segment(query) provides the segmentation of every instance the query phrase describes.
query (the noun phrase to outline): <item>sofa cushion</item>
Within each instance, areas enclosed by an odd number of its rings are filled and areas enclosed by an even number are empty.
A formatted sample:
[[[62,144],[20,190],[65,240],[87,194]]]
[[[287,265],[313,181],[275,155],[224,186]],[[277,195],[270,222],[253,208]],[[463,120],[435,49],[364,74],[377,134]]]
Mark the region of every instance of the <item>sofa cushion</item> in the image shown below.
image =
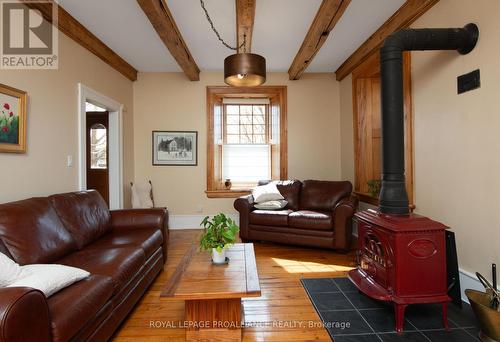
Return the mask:
[[[297,211],[290,214],[288,219],[290,227],[300,228],[304,228],[318,230],[329,230],[333,229],[333,218],[331,212],[320,212],[304,210],[300,210],[302,211]]]
[[[50,263],[76,250],[76,245],[74,240],[70,233],[66,230],[51,204],[48,198],[33,198],[24,200],[0,205],[0,238],[12,258],[19,264]]]
[[[14,282],[21,277],[22,269],[20,265],[10,258],[3,253],[0,252],[0,288],[5,287]]]
[[[108,302],[112,295],[113,291],[113,285],[110,277],[97,275],[93,275],[88,278],[80,281],[61,291],[48,299],[48,303],[51,320],[52,336],[54,341],[68,341],[89,321],[94,318],[101,308]]]
[[[148,258],[163,245],[163,237],[161,231],[156,228],[142,228],[132,229],[128,228],[126,229],[115,229],[103,236],[99,239],[86,247],[86,249],[104,249],[120,247],[129,247],[133,246],[142,248],[145,253],[146,258]]]
[[[332,211],[339,200],[350,195],[352,191],[352,184],[348,181],[329,181],[307,180],[303,182],[301,193],[300,204],[300,210]]]
[[[293,212],[290,210],[278,210],[274,211],[264,210],[253,210],[249,215],[249,220],[251,224],[260,225],[286,226],[288,226],[288,215]]]
[[[110,230],[110,214],[106,203],[97,191],[93,190],[61,194],[50,196],[50,199],[58,215],[66,228],[71,234],[75,240],[79,249],[96,240]]]
[[[144,251],[139,247],[122,247],[120,248],[94,249],[90,248],[85,248],[79,251],[73,253],[58,261],[61,264],[81,268],[93,274],[108,276],[112,279],[114,290],[114,294],[118,293],[140,270],[146,262]]]
[[[288,209],[294,210],[294,211],[299,209],[299,203],[300,195],[302,184],[299,180],[282,180],[278,181],[273,181],[279,191],[284,198],[288,203],[286,207]],[[266,184],[270,181],[260,181],[259,184],[262,185]]]
[[[279,191],[274,183],[273,184],[272,182],[265,185],[260,185],[256,187],[251,190],[254,201],[254,202],[258,203],[262,203],[270,201],[281,200],[285,199],[284,198]]]
[[[275,200],[273,201],[269,201],[261,203],[255,203],[254,206],[256,209],[267,210],[280,210],[285,208],[288,202],[285,200]]]
[[[7,287],[29,287],[42,291],[47,298],[78,281],[86,278],[90,276],[90,273],[84,270],[66,265],[54,264],[28,264],[20,267],[21,271],[19,278]]]

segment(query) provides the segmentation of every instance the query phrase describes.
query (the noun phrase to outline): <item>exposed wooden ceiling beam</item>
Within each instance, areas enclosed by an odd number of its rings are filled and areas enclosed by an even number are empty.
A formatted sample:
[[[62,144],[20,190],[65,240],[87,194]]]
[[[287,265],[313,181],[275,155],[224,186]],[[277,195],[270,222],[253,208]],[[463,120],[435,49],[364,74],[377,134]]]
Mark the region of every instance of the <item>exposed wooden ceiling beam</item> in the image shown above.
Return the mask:
[[[180,32],[170,11],[169,10],[165,0],[136,0],[149,19],[152,25],[165,45],[186,75],[191,81],[199,81],[199,75],[200,71],[191,54]]]
[[[245,47],[238,49],[238,52],[251,52],[252,36],[254,23],[256,0],[236,0],[236,10],[237,18],[236,22],[237,26],[237,47],[241,46],[244,40],[246,39]]]
[[[347,8],[351,0],[323,0],[302,44],[288,71],[290,81],[299,79],[322,46],[329,34],[333,29]]]
[[[440,0],[407,0],[388,20],[357,49],[335,72],[337,81],[340,81],[348,75],[377,49],[379,49],[385,38],[395,31],[406,28],[438,2]]]
[[[58,6],[58,29],[79,44],[91,52],[132,81],[137,80],[137,70],[128,63],[105,44],[65,10],[60,6]],[[29,2],[28,1],[23,3],[28,7],[34,9],[39,10],[44,19],[52,23],[52,5],[48,3]],[[52,3],[57,6],[56,2]]]

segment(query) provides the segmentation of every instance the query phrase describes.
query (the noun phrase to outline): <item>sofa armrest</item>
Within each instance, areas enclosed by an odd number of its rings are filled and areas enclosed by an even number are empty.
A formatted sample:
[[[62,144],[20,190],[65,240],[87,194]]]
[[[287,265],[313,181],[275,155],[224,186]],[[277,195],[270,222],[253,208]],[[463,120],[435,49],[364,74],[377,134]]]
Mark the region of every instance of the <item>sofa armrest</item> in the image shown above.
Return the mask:
[[[111,215],[111,226],[113,230],[149,228],[156,228],[161,230],[164,239],[163,244],[163,252],[164,262],[166,262],[169,235],[168,222],[168,212],[167,208],[152,208],[150,209],[134,209],[116,210],[110,211]]]
[[[254,210],[253,204],[254,202],[252,195],[248,195],[237,198],[234,203],[234,208],[239,212],[240,216],[240,239],[249,239],[249,234],[248,230],[249,216],[250,212]]]
[[[32,288],[24,287],[6,287],[0,289],[0,342],[16,341],[37,342],[51,341],[51,326],[48,306],[45,295],[40,291]]]
[[[334,209],[334,220],[335,248],[345,251],[349,251],[351,246],[352,238],[352,219],[356,211],[358,204],[358,198],[354,194],[349,197],[344,198],[338,202]]]
[[[247,196],[242,196],[236,199],[234,203],[234,208],[239,212],[249,212],[253,210],[253,208],[254,200],[252,195],[245,195]]]

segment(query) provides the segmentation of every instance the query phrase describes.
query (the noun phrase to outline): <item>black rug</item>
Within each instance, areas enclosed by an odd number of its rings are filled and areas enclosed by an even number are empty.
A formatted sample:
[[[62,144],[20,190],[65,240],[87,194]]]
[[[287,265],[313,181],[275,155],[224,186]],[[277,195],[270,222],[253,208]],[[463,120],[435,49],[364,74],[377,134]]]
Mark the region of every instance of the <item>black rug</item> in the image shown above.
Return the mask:
[[[442,324],[441,313],[441,305],[429,304],[409,305],[406,310],[404,333],[399,335],[394,330],[395,319],[393,307],[390,303],[374,300],[359,292],[355,286],[346,278],[331,278],[309,279],[303,278],[301,281],[313,304],[334,342],[387,342],[398,341],[421,342],[475,342],[480,341],[478,337],[479,329],[470,305],[464,303],[462,310],[454,305],[448,304],[448,312],[449,330],[445,330]]]

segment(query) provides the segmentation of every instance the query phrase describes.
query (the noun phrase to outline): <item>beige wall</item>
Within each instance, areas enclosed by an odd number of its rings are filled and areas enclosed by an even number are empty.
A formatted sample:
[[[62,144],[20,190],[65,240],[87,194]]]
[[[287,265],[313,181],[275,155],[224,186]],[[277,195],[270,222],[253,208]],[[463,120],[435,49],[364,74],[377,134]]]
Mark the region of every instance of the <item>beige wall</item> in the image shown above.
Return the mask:
[[[205,194],[206,182],[206,85],[223,85],[223,73],[202,73],[200,82],[188,82],[182,73],[141,73],[137,82],[134,83],[134,117],[135,177],[137,181],[151,179],[153,183],[157,204],[168,206],[172,215],[188,215],[213,214],[221,211],[229,213],[233,211],[232,206],[234,199],[208,199]],[[288,85],[288,161],[290,178],[305,179],[310,178],[330,180],[337,180],[341,178],[340,158],[340,125],[338,83],[331,74],[307,74],[299,81],[289,81],[286,73],[270,73],[266,85]],[[181,166],[152,166],[151,135],[153,130],[198,130],[198,167]],[[203,213],[199,212],[198,207],[203,207]],[[315,148],[318,144],[324,148]]]
[[[500,111],[498,106],[500,70],[498,62],[500,27],[497,17],[492,13],[500,13],[500,2],[496,0],[442,0],[429,12],[414,24],[415,28],[440,26],[447,27],[460,27],[469,22],[475,22],[480,28],[480,38],[477,46],[470,54],[463,56],[453,52],[417,52],[412,54],[412,62],[415,138],[415,192],[418,211],[444,222],[457,232],[459,259],[462,268],[472,272],[477,271],[489,275],[489,262],[500,262],[500,160],[498,156],[500,149]],[[456,77],[478,68],[481,70],[481,88],[461,95],[456,94]]]
[[[61,33],[59,37],[59,70],[0,70],[0,82],[28,92],[27,153],[21,155],[0,153],[0,168],[2,176],[2,183],[0,193],[0,203],[35,196],[42,196],[60,192],[78,190],[78,113],[77,84],[81,82],[99,92],[125,105],[123,125],[124,131],[124,183],[133,179],[133,147],[132,112],[133,88],[131,82],[85,49]],[[71,169],[66,166],[67,155],[73,156],[74,165]],[[128,189],[124,196],[128,202]]]
[[[498,108],[500,69],[498,62],[500,26],[494,13],[500,13],[500,2],[496,0],[441,0],[433,8],[414,23],[413,28],[434,27],[461,27],[470,21],[478,24],[481,32],[478,44],[474,51],[465,56],[449,51],[412,52],[413,103],[414,109],[415,197],[416,211],[449,225],[457,235],[457,246],[461,268],[470,272],[478,271],[489,276],[489,264],[493,262],[500,263],[500,160],[498,156],[500,149],[500,112]],[[456,77],[477,68],[481,70],[481,88],[461,95],[456,94]],[[351,93],[343,88],[351,82],[346,78],[341,84],[342,121],[352,119]],[[343,139],[348,139],[352,133],[343,131]],[[352,162],[352,153],[342,160]]]

